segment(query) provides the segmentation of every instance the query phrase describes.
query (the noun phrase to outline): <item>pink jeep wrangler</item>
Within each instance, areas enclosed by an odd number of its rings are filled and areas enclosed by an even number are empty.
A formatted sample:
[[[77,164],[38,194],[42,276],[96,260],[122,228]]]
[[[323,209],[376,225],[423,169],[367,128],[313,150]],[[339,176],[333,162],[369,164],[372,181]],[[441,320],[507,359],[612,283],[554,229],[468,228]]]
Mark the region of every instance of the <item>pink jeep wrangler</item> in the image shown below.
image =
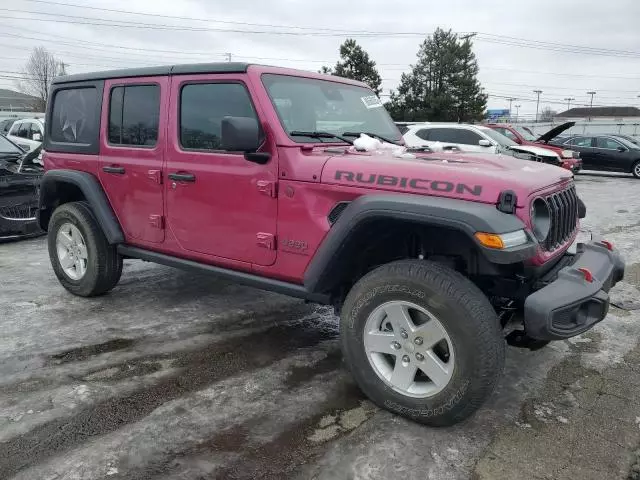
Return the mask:
[[[55,79],[46,116],[45,149],[39,213],[39,225],[47,231],[51,264],[62,285],[76,296],[103,295],[119,283],[124,258],[134,258],[225,277],[240,283],[336,307],[341,319],[341,342],[346,362],[359,386],[378,405],[430,426],[455,424],[472,414],[490,394],[503,369],[506,330],[510,343],[533,348],[552,340],[568,338],[590,329],[607,315],[609,289],[624,276],[624,263],[608,241],[581,244],[573,255],[567,253],[585,213],[569,171],[548,165],[492,156],[402,151],[401,135],[374,93],[360,82],[313,73],[238,63],[169,66],[75,75]],[[383,142],[372,150],[351,145],[364,133]],[[514,331],[513,312],[523,321]]]

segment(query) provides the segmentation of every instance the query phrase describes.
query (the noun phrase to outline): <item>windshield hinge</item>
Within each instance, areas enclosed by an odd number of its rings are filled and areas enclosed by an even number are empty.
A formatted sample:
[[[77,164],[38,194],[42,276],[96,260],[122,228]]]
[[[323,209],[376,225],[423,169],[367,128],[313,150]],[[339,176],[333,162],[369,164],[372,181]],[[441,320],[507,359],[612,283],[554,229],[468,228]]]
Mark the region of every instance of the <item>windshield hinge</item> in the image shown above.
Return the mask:
[[[517,196],[514,191],[510,190],[505,190],[500,193],[499,200],[497,206],[498,210],[504,213],[513,214],[516,210],[517,200]]]

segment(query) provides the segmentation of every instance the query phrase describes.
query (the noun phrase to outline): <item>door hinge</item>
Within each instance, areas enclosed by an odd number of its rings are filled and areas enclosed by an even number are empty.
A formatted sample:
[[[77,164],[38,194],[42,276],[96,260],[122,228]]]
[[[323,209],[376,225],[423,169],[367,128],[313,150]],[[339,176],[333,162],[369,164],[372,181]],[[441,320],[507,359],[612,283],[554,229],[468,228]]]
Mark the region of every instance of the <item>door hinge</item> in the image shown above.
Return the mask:
[[[260,232],[256,234],[257,245],[261,247],[266,248],[270,250],[275,250],[275,238],[273,234]]]
[[[258,180],[257,183],[257,187],[260,192],[273,198],[277,197],[277,189],[275,181],[265,180]]]
[[[151,225],[155,228],[162,229],[164,228],[164,219],[162,215],[150,215],[149,217],[149,221]]]
[[[162,174],[161,170],[151,169],[153,170],[148,170],[148,177],[158,184],[162,184]]]

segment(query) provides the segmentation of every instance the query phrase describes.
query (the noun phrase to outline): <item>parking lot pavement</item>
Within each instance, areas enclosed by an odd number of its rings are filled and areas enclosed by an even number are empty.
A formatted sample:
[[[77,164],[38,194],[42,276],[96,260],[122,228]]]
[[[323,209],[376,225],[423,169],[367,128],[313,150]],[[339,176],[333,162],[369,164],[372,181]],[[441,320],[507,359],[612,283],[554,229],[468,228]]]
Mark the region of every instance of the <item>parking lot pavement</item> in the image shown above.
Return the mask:
[[[640,312],[612,308],[606,320],[586,335],[533,352],[509,348],[504,377],[488,404],[466,423],[442,430],[417,425],[378,409],[365,400],[342,365],[337,340],[337,322],[329,309],[206,277],[136,261],[127,261],[121,284],[104,298],[80,299],[65,293],[50,269],[44,238],[0,245],[0,478],[36,479],[257,479],[375,479],[624,478],[636,468],[633,453],[640,443]],[[611,293],[614,301],[640,299],[640,207],[639,182],[630,178],[580,174],[577,187],[589,210],[584,226],[613,240],[628,262],[627,278]]]

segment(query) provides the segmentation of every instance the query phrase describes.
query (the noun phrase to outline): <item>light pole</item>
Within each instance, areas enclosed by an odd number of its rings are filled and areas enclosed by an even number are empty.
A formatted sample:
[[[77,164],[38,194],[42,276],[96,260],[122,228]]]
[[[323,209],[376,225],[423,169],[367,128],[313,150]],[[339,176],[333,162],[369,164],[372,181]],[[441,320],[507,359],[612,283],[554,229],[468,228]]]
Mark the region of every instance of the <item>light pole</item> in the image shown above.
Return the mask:
[[[541,93],[543,93],[542,90],[534,90],[533,92],[537,94],[537,98],[536,113],[536,117],[535,121],[537,124],[538,120],[539,104],[539,102]]]
[[[518,123],[519,111],[519,110],[521,106],[520,104],[516,104],[515,106],[516,110],[516,123]]]
[[[596,93],[595,91],[591,91],[586,93],[591,96],[590,108],[589,117],[589,121],[593,120],[592,119],[591,117],[593,105],[593,100]]]
[[[575,100],[575,98],[572,98],[568,97],[563,99],[566,101],[567,101],[567,110],[571,109],[570,108],[570,106],[571,102]]]
[[[511,118],[512,102],[518,99],[512,97],[507,99],[509,102],[509,115]]]

